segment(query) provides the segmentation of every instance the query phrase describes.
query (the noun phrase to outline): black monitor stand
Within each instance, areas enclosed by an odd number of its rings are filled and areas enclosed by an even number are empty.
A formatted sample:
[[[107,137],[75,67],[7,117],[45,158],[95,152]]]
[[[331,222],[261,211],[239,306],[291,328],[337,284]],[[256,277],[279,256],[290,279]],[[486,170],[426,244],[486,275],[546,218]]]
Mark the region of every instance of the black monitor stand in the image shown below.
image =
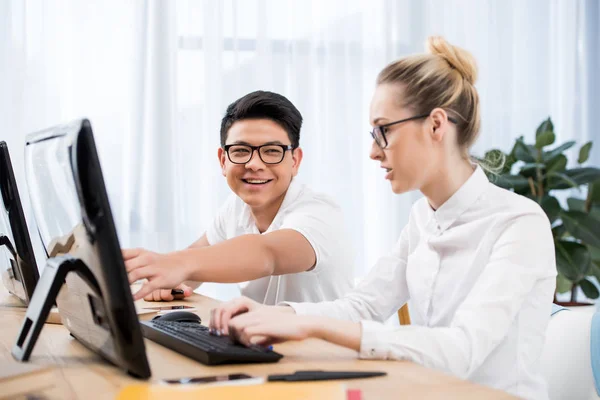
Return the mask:
[[[18,257],[16,252],[8,236],[4,235],[0,235],[0,246],[5,246],[11,254],[14,259],[14,260],[18,260]],[[12,274],[11,278],[17,277],[19,276],[15,268],[14,264],[11,259],[11,269],[9,273],[10,274]]]
[[[38,337],[51,309],[55,302],[61,288],[65,282],[66,276],[73,271],[77,274],[101,297],[101,291],[98,282],[85,263],[78,258],[68,255],[60,255],[47,260],[47,263],[38,282],[28,308],[15,345],[12,350],[12,354],[14,358],[20,361],[28,361]]]
[[[7,270],[9,280],[16,279],[20,282],[24,280],[15,264],[19,262],[19,258],[17,253],[14,248],[8,236],[4,235],[0,235],[0,247],[3,246],[7,248],[13,258],[10,261],[10,268],[11,269]],[[27,304],[23,302],[23,299],[19,298],[21,301],[18,306],[19,308],[23,308],[27,307]]]
[[[4,246],[7,247],[7,248],[11,254],[15,259],[17,258],[17,254],[8,236],[4,235],[0,235],[0,246]]]

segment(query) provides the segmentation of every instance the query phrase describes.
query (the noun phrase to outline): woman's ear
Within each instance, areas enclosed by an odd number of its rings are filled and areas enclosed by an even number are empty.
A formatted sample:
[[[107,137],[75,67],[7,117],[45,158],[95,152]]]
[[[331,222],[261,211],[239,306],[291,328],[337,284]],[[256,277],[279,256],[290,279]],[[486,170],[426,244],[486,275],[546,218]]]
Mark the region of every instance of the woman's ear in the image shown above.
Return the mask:
[[[441,108],[436,108],[430,113],[431,123],[431,130],[432,137],[434,141],[441,141],[446,133],[449,124],[447,112]]]

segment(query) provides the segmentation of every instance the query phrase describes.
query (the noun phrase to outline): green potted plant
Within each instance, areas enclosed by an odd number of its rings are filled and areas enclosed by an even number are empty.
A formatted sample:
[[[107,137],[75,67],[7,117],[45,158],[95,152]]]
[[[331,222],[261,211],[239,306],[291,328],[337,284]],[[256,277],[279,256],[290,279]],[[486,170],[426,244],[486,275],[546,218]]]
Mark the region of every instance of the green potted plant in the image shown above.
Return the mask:
[[[555,246],[558,273],[557,280],[557,293],[571,292],[570,301],[559,303],[565,305],[579,305],[588,304],[578,302],[577,295],[579,286],[588,299],[597,299],[600,295],[598,288],[589,278],[593,276],[600,280],[600,169],[582,166],[589,158],[592,142],[585,143],[579,150],[578,167],[567,169],[568,160],[565,152],[576,144],[573,140],[551,149],[547,148],[554,144],[556,137],[551,119],[547,118],[536,130],[535,144],[527,144],[522,136],[517,139],[510,153],[506,154],[499,150],[492,150],[485,153],[485,162],[492,165],[502,164],[495,171],[487,172],[490,181],[501,187],[506,188],[532,199],[540,204],[551,222]],[[562,205],[556,195],[562,199]]]

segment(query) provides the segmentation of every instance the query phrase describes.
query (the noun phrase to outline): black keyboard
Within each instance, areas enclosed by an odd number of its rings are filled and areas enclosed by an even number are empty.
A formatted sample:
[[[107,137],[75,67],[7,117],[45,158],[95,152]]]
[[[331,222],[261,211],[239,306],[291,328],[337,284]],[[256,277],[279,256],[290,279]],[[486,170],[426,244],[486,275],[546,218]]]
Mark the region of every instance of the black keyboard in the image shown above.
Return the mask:
[[[276,362],[284,356],[271,350],[258,346],[246,347],[237,343],[233,343],[228,336],[218,336],[210,334],[208,328],[196,322],[156,321],[141,321],[142,332],[145,337],[181,354],[207,365],[242,363],[259,363]]]

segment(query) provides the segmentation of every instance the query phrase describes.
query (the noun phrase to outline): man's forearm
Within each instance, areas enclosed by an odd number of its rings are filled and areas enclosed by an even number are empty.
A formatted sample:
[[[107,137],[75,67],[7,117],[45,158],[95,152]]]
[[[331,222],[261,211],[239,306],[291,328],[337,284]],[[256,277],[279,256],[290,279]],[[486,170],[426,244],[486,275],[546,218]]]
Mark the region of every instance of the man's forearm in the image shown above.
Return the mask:
[[[191,280],[187,281],[182,282],[193,290],[197,289],[200,285],[201,287],[202,282],[194,281]]]
[[[190,248],[173,253],[189,271],[188,281],[231,283],[248,281],[272,275],[275,267],[275,259],[267,247],[263,245],[260,235],[252,234],[238,237],[212,246],[197,248]]]

